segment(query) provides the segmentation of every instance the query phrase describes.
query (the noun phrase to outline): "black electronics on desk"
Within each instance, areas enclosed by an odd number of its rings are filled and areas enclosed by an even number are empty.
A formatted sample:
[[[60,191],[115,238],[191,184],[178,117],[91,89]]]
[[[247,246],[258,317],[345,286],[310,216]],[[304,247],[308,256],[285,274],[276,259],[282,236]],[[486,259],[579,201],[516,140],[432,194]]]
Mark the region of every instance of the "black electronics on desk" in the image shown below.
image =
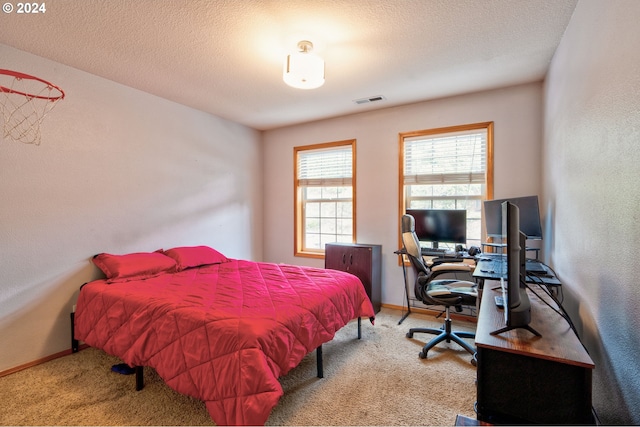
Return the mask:
[[[431,242],[431,249],[435,252],[444,252],[439,247],[439,243],[466,244],[467,236],[467,227],[466,210],[425,209],[407,209],[406,214],[413,216],[415,223],[415,232],[420,242]]]
[[[502,239],[506,244],[506,278],[500,277],[505,317],[505,326],[491,332],[492,336],[514,329],[521,328],[526,329],[535,335],[540,336],[538,332],[529,326],[531,319],[531,306],[526,287],[526,264],[525,249],[526,235],[520,231],[520,216],[518,206],[506,200],[502,205]]]
[[[502,242],[501,247],[503,253],[485,253],[476,257],[476,268],[473,275],[479,282],[482,289],[485,279],[500,281],[502,290],[502,298],[504,302],[504,326],[491,333],[498,334],[514,329],[520,328],[527,329],[535,335],[539,334],[529,326],[533,315],[527,291],[527,283],[535,283],[543,285],[560,286],[560,282],[540,263],[545,272],[536,274],[532,271],[528,271],[525,245],[526,241],[526,236],[520,229],[519,221],[521,217],[518,206],[506,200],[502,205],[501,219],[503,231],[501,235]],[[532,262],[532,270],[541,268]]]

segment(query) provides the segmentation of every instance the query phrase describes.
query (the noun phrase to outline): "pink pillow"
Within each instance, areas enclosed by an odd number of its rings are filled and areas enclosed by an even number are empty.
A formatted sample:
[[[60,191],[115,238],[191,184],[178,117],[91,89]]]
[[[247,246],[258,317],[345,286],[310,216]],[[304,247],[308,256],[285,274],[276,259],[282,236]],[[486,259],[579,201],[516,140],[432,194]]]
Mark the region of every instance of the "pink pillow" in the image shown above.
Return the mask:
[[[122,255],[115,255],[104,253],[94,256],[93,262],[106,276],[109,283],[116,281],[123,281],[143,279],[153,277],[166,272],[174,272],[176,268],[176,262],[171,258],[166,256],[159,252],[145,253],[134,253]]]
[[[207,246],[193,246],[191,247],[176,247],[163,252],[167,256],[173,258],[177,263],[177,270],[180,271],[188,268],[219,263],[228,262],[228,259],[223,255],[217,251]]]

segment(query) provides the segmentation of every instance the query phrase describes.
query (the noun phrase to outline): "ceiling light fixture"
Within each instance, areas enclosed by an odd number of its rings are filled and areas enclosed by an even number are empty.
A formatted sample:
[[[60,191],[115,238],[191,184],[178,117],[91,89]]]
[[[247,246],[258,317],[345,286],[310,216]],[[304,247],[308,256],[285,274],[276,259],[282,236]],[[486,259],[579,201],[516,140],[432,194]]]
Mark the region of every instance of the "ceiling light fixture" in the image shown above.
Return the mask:
[[[324,60],[312,52],[313,48],[313,44],[309,41],[304,40],[299,42],[297,46],[299,51],[287,55],[284,64],[283,79],[286,84],[292,87],[302,89],[312,89],[317,88],[323,85],[325,80],[324,71]]]

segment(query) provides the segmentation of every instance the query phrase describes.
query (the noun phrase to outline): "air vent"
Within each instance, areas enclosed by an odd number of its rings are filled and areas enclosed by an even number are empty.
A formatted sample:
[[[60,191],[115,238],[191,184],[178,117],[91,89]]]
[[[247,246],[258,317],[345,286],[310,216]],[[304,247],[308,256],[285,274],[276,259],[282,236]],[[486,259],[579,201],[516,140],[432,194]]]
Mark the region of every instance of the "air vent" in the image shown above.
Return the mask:
[[[364,98],[353,100],[354,103],[359,104],[363,104],[380,101],[386,100],[385,96],[379,95],[375,96]]]

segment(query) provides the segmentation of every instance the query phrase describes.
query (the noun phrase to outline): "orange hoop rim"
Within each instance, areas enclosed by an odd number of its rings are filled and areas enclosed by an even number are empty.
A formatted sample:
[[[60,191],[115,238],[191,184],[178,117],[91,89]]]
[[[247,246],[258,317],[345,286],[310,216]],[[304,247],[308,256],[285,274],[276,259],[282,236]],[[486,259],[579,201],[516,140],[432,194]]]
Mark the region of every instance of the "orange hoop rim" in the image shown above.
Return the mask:
[[[52,101],[56,101],[64,98],[65,94],[63,90],[57,86],[47,81],[37,77],[23,73],[18,72],[10,70],[0,69],[0,74],[10,76],[21,79],[26,79],[35,80],[40,82],[46,85],[51,88],[55,89],[60,92],[60,96],[50,96],[36,95],[28,93],[5,87],[0,84],[0,92],[10,93],[25,96],[31,98],[43,99]]]

